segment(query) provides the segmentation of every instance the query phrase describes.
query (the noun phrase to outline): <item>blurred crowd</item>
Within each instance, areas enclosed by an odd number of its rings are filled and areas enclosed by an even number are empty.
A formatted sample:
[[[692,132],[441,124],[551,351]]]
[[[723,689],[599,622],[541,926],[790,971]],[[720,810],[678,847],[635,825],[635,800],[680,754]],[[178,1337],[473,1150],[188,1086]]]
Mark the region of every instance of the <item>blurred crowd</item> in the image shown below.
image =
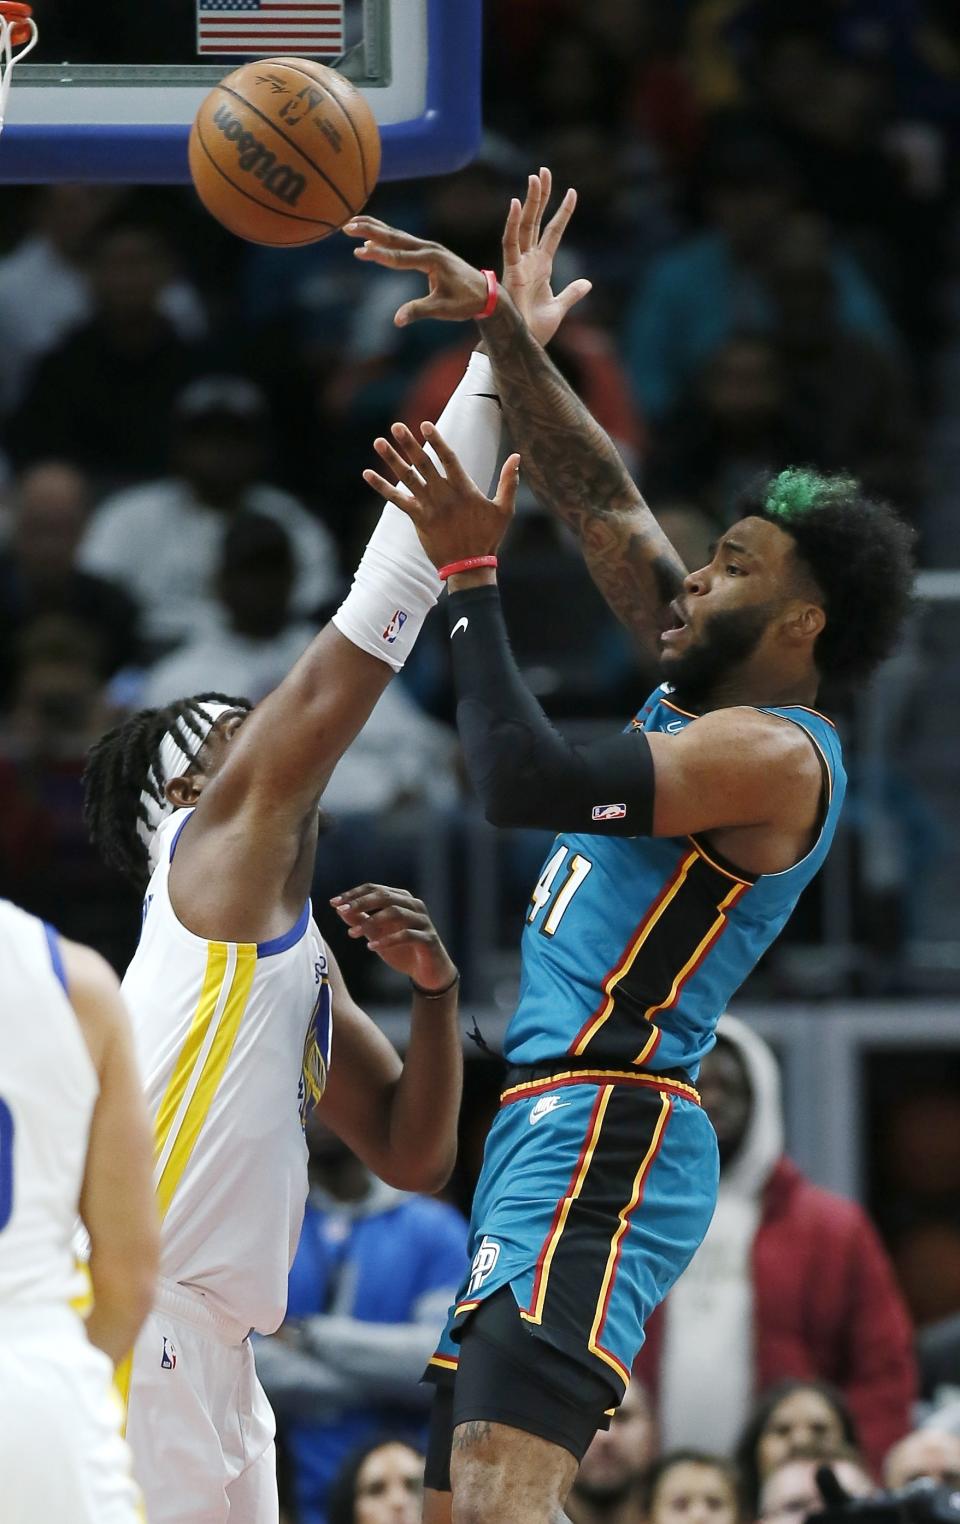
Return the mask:
[[[846,1492],[857,1499],[930,1479],[960,1490],[960,1316],[928,1321],[918,1337],[891,1260],[862,1208],[811,1183],[784,1151],[779,1073],[772,1051],[746,1024],[728,1015],[721,1018],[716,1049],[704,1059],[698,1087],[718,1137],[721,1170],[718,1207],[702,1246],[648,1326],[625,1400],[585,1455],[566,1510],[575,1524],[800,1524],[821,1505],[816,1471],[828,1463]],[[465,1267],[466,1222],[447,1202],[404,1195],[381,1184],[315,1117],[309,1120],[310,1188],[304,1229],[291,1274],[287,1318],[277,1334],[256,1340],[256,1367],[277,1414],[288,1524],[417,1524],[429,1388],[419,1381]],[[929,1290],[949,1290],[949,1275],[931,1271]]]
[[[923,565],[955,565],[953,460],[960,446],[954,377],[960,363],[960,14],[948,0],[593,0],[487,0],[483,148],[458,175],[380,187],[371,206],[378,215],[446,242],[477,265],[495,264],[507,201],[540,162],[581,196],[559,274],[589,274],[595,290],[555,339],[554,358],[614,438],[688,564],[702,564],[707,545],[736,514],[739,491],[761,472],[795,461],[856,473],[917,524]],[[345,237],[290,251],[244,245],[211,221],[188,189],[60,185],[6,190],[0,223],[0,765],[7,803],[0,835],[0,889],[124,963],[136,932],[136,905],[92,858],[78,815],[83,750],[124,709],[210,687],[258,700],[284,673],[341,595],[378,508],[360,479],[374,437],[394,419],[435,419],[454,384],[471,337],[455,325],[392,326],[412,278],[360,267]],[[433,867],[448,886],[468,835],[443,644],[432,628],[333,783],[316,899],[363,877],[423,878],[425,810],[436,821]],[[630,715],[650,680],[587,579],[571,542],[525,498],[504,555],[503,589],[513,641],[529,683],[561,722],[582,728]],[[937,809],[894,776],[883,781],[852,869],[860,877],[856,934],[868,949],[876,985],[890,979],[891,949],[913,929],[898,894],[938,831]],[[523,838],[502,847],[496,916],[511,930],[541,847]],[[816,946],[826,916],[813,892],[792,933]],[[363,987],[370,973],[356,956],[346,971]],[[543,587],[564,617],[543,618]],[[876,843],[896,834],[899,840],[878,864]]]
[[[757,474],[795,462],[855,473],[917,525],[922,566],[956,569],[960,399],[960,7],[951,0],[485,0],[485,139],[476,161],[455,176],[378,188],[373,213],[442,241],[479,266],[494,266],[507,204],[541,163],[581,197],[557,273],[595,283],[553,344],[554,359],[615,441],[688,566],[699,565]],[[57,185],[4,189],[0,233],[0,891],[125,966],[140,924],[135,895],[96,862],[80,816],[80,780],[86,748],[127,709],[213,688],[258,700],[279,681],[339,600],[379,509],[359,476],[390,421],[435,419],[458,379],[472,336],[454,325],[393,327],[393,312],[420,282],[359,266],[345,238],[281,252],[242,244],[213,223],[188,189]],[[725,1154],[719,1211],[697,1259],[654,1321],[625,1404],[586,1457],[568,1509],[576,1524],[798,1524],[816,1507],[815,1469],[825,1459],[856,1495],[930,1476],[960,1485],[960,1327],[941,1319],[915,1338],[895,1273],[932,1319],[957,1306],[957,1234],[894,1243],[895,1267],[861,1209],[816,1189],[785,1156],[771,1055],[735,1023],[704,1070],[702,1088]],[[311,1195],[283,1330],[259,1349],[260,1370],[280,1418],[290,1524],[413,1524],[418,1518],[426,1397],[416,1381],[462,1267],[467,1227],[456,1205],[405,1197],[373,1180],[331,1138],[311,1129]],[[388,692],[330,786],[313,901],[357,995],[380,1000],[395,995],[324,913],[327,896],[367,878],[446,889],[432,909],[463,967],[466,995],[483,989],[475,917],[510,945],[543,848],[539,837],[501,841],[494,873],[463,788],[443,641],[429,624],[411,664]],[[819,991],[905,988],[891,969],[895,947],[940,906],[930,876],[957,826],[951,695],[960,691],[959,636],[943,612],[936,661],[927,672],[915,651],[901,659],[895,723],[911,718],[910,774],[871,770],[857,697],[836,696],[851,758],[857,938],[874,982],[821,960]],[[578,731],[627,719],[651,680],[586,577],[572,542],[524,496],[505,551],[501,576],[509,629],[527,681],[559,722]],[[814,888],[787,934],[817,947],[832,912]],[[468,1107],[459,1205],[468,1200],[484,1120]],[[903,1117],[889,1149],[906,1179],[919,1118]],[[957,1150],[944,1144],[940,1193],[956,1221]],[[923,755],[916,737],[931,716],[940,730]],[[781,966],[766,987],[795,993]],[[955,1137],[955,1095],[940,1132]]]

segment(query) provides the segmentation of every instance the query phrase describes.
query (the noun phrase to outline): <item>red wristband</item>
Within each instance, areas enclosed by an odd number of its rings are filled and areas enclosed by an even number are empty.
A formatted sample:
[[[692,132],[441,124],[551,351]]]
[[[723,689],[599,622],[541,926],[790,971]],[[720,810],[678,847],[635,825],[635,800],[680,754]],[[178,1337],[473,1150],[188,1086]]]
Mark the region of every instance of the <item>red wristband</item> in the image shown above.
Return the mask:
[[[438,569],[438,576],[443,582],[453,575],[474,570],[488,568],[496,568],[498,564],[498,559],[496,555],[486,555],[467,558],[450,563]]]
[[[497,305],[500,290],[496,273],[488,268],[481,271],[487,283],[488,293],[486,304],[482,310],[475,315],[477,321],[488,318],[494,311]]]

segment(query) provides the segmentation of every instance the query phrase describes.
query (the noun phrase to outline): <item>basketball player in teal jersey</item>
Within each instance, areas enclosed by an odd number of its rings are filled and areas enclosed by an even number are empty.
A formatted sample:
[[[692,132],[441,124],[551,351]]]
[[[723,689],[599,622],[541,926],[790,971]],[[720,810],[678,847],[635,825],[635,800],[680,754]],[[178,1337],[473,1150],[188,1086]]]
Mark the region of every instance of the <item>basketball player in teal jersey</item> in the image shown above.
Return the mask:
[[[687,575],[609,441],[531,336],[521,315],[538,283],[528,261],[523,283],[514,282],[508,246],[503,290],[443,248],[361,217],[347,226],[367,261],[426,272],[431,293],[402,307],[396,320],[478,318],[508,430],[538,498],[573,528],[610,607],[659,661],[663,679],[624,732],[591,745],[569,745],[551,726],[520,677],[508,645],[493,566],[464,568],[462,562],[495,556],[512,510],[512,493],[493,504],[474,486],[433,426],[423,428],[447,475],[445,479],[403,425],[375,447],[405,491],[369,471],[366,480],[410,516],[433,563],[448,572],[448,602],[460,732],[473,782],[492,823],[557,831],[525,919],[519,1004],[505,1038],[509,1075],[489,1138],[472,1214],[473,1261],[431,1371],[438,1388],[427,1469],[427,1521],[450,1519],[458,1524],[556,1524],[586,1444],[620,1399],[648,1316],[687,1264],[710,1223],[717,1185],[717,1142],[694,1088],[700,1060],[713,1044],[718,1015],[780,930],[830,847],[846,783],[834,724],[813,708],[822,677],[863,678],[894,644],[910,598],[911,534],[890,509],[863,496],[856,481],[786,470],[759,489],[702,569]]]

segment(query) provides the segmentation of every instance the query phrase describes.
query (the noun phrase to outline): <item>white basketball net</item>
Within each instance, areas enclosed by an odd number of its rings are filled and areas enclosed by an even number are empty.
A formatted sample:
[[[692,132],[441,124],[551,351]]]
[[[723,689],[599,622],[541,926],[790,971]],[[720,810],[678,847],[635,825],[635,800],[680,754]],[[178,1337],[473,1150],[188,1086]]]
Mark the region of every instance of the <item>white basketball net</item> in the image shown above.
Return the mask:
[[[38,31],[36,23],[32,17],[9,19],[0,10],[0,132],[5,124],[8,98],[12,81],[12,72],[15,64],[21,61],[36,45],[38,38]],[[14,52],[13,31],[25,25],[30,29],[30,38]]]

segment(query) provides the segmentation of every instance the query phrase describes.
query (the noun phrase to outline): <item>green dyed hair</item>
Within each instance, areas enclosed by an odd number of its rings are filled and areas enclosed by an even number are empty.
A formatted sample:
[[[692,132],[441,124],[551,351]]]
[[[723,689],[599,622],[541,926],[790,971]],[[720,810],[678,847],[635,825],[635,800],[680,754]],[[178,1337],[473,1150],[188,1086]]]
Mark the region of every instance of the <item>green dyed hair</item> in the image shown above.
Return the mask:
[[[887,504],[869,497],[854,477],[826,474],[805,466],[791,466],[760,482],[740,506],[743,515],[762,517],[790,535],[821,596],[827,622],[816,643],[814,657],[820,674],[848,682],[865,677],[895,646],[912,601],[914,530]]]
[[[827,476],[807,467],[789,467],[778,473],[767,485],[763,503],[765,515],[780,521],[787,527],[806,514],[833,502],[856,495],[861,491],[856,479],[840,476]]]

